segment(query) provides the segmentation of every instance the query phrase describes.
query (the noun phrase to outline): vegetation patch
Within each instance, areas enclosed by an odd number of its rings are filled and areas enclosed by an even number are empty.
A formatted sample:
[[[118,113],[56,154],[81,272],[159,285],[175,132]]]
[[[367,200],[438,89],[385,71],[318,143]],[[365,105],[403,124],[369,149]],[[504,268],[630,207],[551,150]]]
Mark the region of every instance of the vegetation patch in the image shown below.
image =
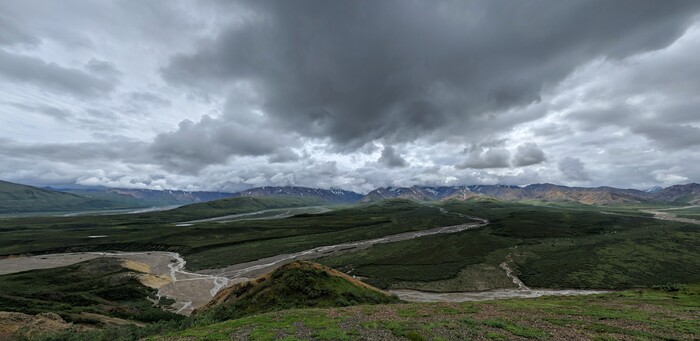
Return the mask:
[[[121,260],[110,258],[98,258],[91,260],[60,268],[36,270],[0,276],[0,311],[11,311],[33,315],[49,312],[57,314],[66,321],[82,324],[93,324],[100,325],[109,324],[110,317],[127,321],[152,322],[171,320],[180,320],[182,316],[165,311],[153,305],[147,298],[154,290],[140,284],[135,273],[124,268]]]
[[[399,302],[397,298],[365,284],[337,271],[313,263],[297,261],[283,266],[268,274],[248,282],[238,284],[221,291],[210,304],[195,312],[195,314],[216,320],[222,321],[270,311],[308,307],[339,307],[362,304],[373,304]]]

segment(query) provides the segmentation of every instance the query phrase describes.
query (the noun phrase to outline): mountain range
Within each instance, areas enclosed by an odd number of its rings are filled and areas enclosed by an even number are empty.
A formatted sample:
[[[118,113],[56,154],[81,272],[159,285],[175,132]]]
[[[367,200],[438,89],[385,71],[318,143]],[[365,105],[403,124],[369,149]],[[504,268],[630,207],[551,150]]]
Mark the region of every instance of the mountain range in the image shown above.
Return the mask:
[[[489,197],[509,201],[532,200],[560,202],[574,202],[592,205],[604,205],[654,202],[699,204],[700,200],[700,184],[692,183],[684,185],[679,185],[648,191],[607,187],[586,188],[582,187],[571,187],[552,184],[533,184],[522,187],[518,186],[500,185],[441,186],[435,187],[416,186],[410,187],[391,187],[375,189],[366,195],[362,200],[366,202],[391,198],[402,198],[420,201],[448,200],[450,199],[465,200],[477,197]]]
[[[298,197],[316,197],[321,199],[325,202],[332,203],[353,203],[361,200],[365,197],[363,195],[355,192],[338,189],[322,189],[303,187],[290,186],[280,187],[269,186],[267,187],[258,187],[242,191],[234,194],[234,196],[251,197]]]
[[[235,197],[293,197],[312,198],[323,204],[346,204],[400,198],[418,201],[467,200],[475,198],[489,198],[508,201],[524,201],[573,202],[591,205],[604,205],[650,203],[700,204],[700,184],[694,183],[663,188],[659,187],[648,190],[624,189],[609,187],[571,187],[552,184],[533,184],[525,186],[497,185],[439,186],[389,187],[375,189],[365,195],[341,189],[322,189],[292,186],[272,186],[252,188],[235,193],[111,188],[69,189],[40,188],[0,181],[0,213],[54,212],[63,211],[96,210],[135,208],[158,206],[179,205],[211,201]]]
[[[109,188],[97,188],[93,189],[58,189],[55,191],[70,193],[90,198],[123,203],[128,206],[158,206],[181,205],[200,202],[204,202],[228,198],[234,196],[234,193],[198,191],[162,190],[138,189]]]

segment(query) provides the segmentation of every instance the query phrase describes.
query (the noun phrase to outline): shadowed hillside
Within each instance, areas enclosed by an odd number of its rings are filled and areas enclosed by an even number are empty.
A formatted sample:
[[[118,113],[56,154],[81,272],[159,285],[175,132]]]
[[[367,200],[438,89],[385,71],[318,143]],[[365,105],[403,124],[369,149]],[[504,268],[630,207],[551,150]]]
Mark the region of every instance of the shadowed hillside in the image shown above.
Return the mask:
[[[8,311],[33,315],[48,312],[57,314],[66,321],[78,324],[88,324],[94,326],[158,321],[181,318],[182,317],[163,310],[147,299],[155,291],[139,283],[139,273],[123,267],[123,261],[115,258],[98,258],[64,267],[28,271],[0,276],[0,311]]]
[[[0,214],[13,213],[40,212],[72,211],[79,210],[112,209],[117,208],[134,207],[134,205],[126,205],[106,200],[87,198],[74,194],[42,189],[35,187],[2,181],[0,181]]]

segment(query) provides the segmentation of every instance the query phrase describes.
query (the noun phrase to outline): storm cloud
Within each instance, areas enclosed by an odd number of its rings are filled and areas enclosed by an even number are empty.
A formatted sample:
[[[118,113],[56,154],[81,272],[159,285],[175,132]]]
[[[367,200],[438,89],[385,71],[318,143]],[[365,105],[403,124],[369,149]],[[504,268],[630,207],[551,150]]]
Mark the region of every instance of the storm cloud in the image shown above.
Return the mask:
[[[0,50],[0,75],[3,79],[20,83],[30,84],[40,88],[81,96],[93,96],[105,94],[113,90],[114,84],[110,81],[96,76],[79,69],[68,68],[41,60],[37,58],[10,53]]]
[[[398,168],[407,166],[408,164],[404,158],[394,150],[394,148],[390,146],[385,146],[382,151],[380,158],[378,160],[379,162],[387,167],[392,168]]]
[[[411,1],[385,0],[354,2],[317,0],[99,2],[71,0],[60,3],[33,2],[0,2],[0,179],[39,184],[72,184],[181,189],[236,190],[263,185],[294,185],[347,188],[365,192],[377,186],[552,182],[572,185],[645,187],[700,180],[700,170],[692,166],[700,161],[700,96],[700,1],[663,1]]]
[[[541,89],[547,84],[559,81],[580,65],[595,58],[623,58],[638,52],[665,47],[681,35],[700,4],[672,1],[660,6],[656,1],[578,1],[563,3],[547,1],[511,2],[418,2],[372,1],[361,5],[335,1],[252,1],[246,4],[257,16],[244,24],[224,31],[193,53],[176,55],[162,72],[170,84],[203,87],[223,87],[238,81],[250,82],[265,98],[261,104],[278,125],[311,137],[329,137],[342,147],[356,147],[376,139],[387,139],[393,142],[407,142],[428,134],[479,133],[488,115],[506,115],[505,109],[538,101]]]

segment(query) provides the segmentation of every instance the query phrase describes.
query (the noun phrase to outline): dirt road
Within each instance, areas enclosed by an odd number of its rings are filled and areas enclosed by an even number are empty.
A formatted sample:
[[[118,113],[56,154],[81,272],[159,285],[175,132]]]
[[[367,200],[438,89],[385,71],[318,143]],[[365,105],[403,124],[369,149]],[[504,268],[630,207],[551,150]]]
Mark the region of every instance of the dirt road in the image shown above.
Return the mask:
[[[687,206],[683,207],[662,209],[650,210],[641,210],[642,212],[654,214],[654,218],[662,220],[673,221],[700,225],[700,220],[679,217],[669,211],[679,210],[700,207],[700,206],[695,205],[691,206]]]

